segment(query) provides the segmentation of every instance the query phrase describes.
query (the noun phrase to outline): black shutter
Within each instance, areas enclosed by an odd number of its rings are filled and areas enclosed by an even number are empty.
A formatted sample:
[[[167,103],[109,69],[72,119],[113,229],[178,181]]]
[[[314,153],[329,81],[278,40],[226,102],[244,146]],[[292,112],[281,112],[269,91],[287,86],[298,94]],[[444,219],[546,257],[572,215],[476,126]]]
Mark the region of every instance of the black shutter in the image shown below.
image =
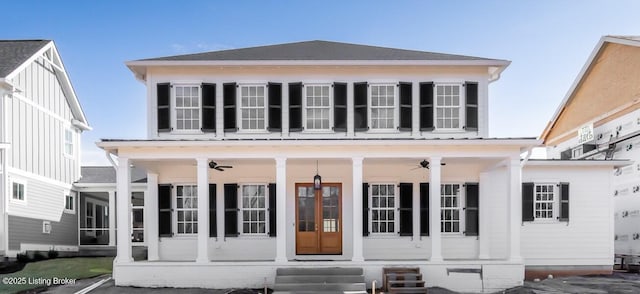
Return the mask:
[[[203,83],[202,86],[202,132],[216,132],[216,84]]]
[[[561,160],[567,160],[571,159],[572,155],[572,150],[570,149],[564,150],[566,151],[561,152],[560,157]]]
[[[429,215],[429,198],[430,190],[429,183],[420,183],[420,236],[429,236],[429,231],[430,227],[429,226],[430,222]]]
[[[276,199],[277,195],[276,184],[274,183],[270,183],[269,186],[269,236],[272,237],[276,237],[277,229],[277,223],[276,218],[277,220]]]
[[[334,83],[334,131],[339,132],[347,132],[347,83]]]
[[[236,83],[224,83],[223,86],[223,105],[224,127],[224,132],[237,132],[236,111],[236,91],[237,87]]]
[[[368,201],[369,191],[369,184],[367,183],[363,183],[362,186],[362,190],[363,212],[363,236],[369,236],[370,232],[369,231],[369,205]]]
[[[173,235],[172,230],[172,197],[171,192],[172,186],[169,184],[158,184],[158,199],[159,217],[158,215],[159,223],[159,237],[170,237]]]
[[[212,237],[217,237],[217,233],[216,204],[216,199],[217,193],[216,188],[216,184],[209,184],[209,236]]]
[[[269,131],[280,132],[282,125],[282,84],[278,83],[268,83],[268,110],[269,120],[268,129]]]
[[[399,85],[400,110],[399,113],[399,131],[411,131],[412,129],[412,83],[402,82]]]
[[[466,122],[465,129],[469,131],[478,131],[478,83],[474,82],[465,82],[465,91],[466,95],[465,99],[466,103]]]
[[[412,183],[399,183],[399,236],[413,236],[413,215],[412,206],[413,192]]]
[[[534,221],[534,183],[522,183],[522,221]]]
[[[225,237],[236,237],[239,235],[238,226],[238,184],[224,184],[225,216]]]
[[[157,124],[158,132],[171,132],[170,115],[170,83],[158,83],[157,86]]]
[[[569,183],[560,183],[560,207],[559,220],[568,222],[569,220]]]
[[[433,100],[434,92],[434,86],[433,82],[423,82],[419,84],[420,92],[420,131],[434,131],[434,98]]]
[[[466,190],[466,194],[465,221],[465,235],[470,236],[478,236],[479,232],[479,183],[465,183]]]
[[[362,82],[358,83],[354,83],[354,131],[368,131],[367,107],[367,103],[368,97],[367,90],[368,86],[366,82]]]
[[[289,89],[289,132],[298,132],[303,130],[302,113],[302,83],[298,82],[299,83],[291,83],[288,85]]]
[[[583,154],[590,152],[596,149],[597,149],[597,145],[595,144],[583,144]]]

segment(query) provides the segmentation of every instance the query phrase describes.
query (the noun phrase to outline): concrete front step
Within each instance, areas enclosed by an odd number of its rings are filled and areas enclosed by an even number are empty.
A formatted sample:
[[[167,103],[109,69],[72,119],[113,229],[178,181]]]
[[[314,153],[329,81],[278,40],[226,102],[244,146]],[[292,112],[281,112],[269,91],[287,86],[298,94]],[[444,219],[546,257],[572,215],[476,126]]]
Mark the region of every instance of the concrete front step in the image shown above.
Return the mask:
[[[298,293],[302,294],[311,293],[366,293],[366,286],[364,278],[364,273],[362,268],[344,268],[332,267],[330,268],[281,268],[277,269],[276,281],[273,288],[275,293]]]
[[[422,293],[428,293],[427,290],[429,289],[422,287],[404,287],[400,288],[393,287],[389,288],[389,293],[393,294],[398,293],[415,293],[413,294]]]
[[[346,291],[357,291],[361,290],[366,289],[366,285],[363,281],[363,283],[294,283],[280,284],[276,283],[274,287],[274,291],[311,291],[315,292],[322,291],[339,291],[341,292]]]
[[[345,276],[337,275],[289,275],[285,276],[276,276],[275,284],[299,283],[297,284],[304,283],[365,283],[364,276],[360,275],[343,275]]]
[[[277,276],[292,276],[296,275],[309,276],[311,275],[324,276],[334,275],[339,276],[358,275],[363,275],[364,273],[362,268],[344,268],[333,267],[329,268],[277,268]]]

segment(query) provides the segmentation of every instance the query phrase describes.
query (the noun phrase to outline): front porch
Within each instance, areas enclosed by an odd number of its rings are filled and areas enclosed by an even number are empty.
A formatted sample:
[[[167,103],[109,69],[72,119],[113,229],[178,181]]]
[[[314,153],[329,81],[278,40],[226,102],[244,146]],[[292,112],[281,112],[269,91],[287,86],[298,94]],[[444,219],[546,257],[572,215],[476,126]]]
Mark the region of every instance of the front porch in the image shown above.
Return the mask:
[[[117,211],[127,211],[131,206],[131,197],[119,197],[131,194],[130,165],[147,169],[148,189],[144,203],[145,235],[149,260],[134,262],[131,257],[130,215],[118,216],[118,226],[130,229],[118,231],[118,255],[114,263],[114,275],[117,285],[189,287],[262,287],[265,280],[272,284],[277,268],[298,267],[363,267],[367,282],[382,279],[382,267],[403,266],[420,267],[428,286],[439,286],[461,291],[495,291],[523,284],[524,266],[520,256],[521,170],[520,155],[522,142],[505,141],[502,145],[478,146],[468,145],[428,146],[411,143],[404,146],[279,146],[259,147],[243,145],[232,147],[152,148],[153,152],[143,147],[118,150],[117,187]],[[339,235],[338,252],[323,251],[328,231]],[[323,190],[318,192],[310,186],[316,173],[322,176]],[[473,269],[481,271],[483,275],[455,272],[450,269]],[[210,166],[210,161],[234,167],[220,171]],[[300,245],[312,243],[311,252],[302,250]],[[429,162],[428,168],[419,165],[424,159]],[[465,283],[460,283],[459,275],[464,275]]]
[[[449,260],[441,262],[431,262],[427,260],[415,260],[413,261],[364,261],[360,262],[346,261],[289,261],[281,263],[270,261],[238,261],[200,263],[186,262],[144,261],[122,264],[118,264],[118,270],[114,270],[113,276],[119,286],[158,287],[212,288],[216,289],[229,288],[272,288],[275,282],[276,272],[279,268],[363,268],[367,288],[371,288],[373,280],[380,288],[382,281],[382,269],[390,267],[418,267],[424,278],[426,287],[441,287],[460,292],[492,293],[506,289],[522,285],[522,277],[524,273],[524,264],[502,260]],[[478,271],[473,273],[464,273],[459,269],[472,269]]]

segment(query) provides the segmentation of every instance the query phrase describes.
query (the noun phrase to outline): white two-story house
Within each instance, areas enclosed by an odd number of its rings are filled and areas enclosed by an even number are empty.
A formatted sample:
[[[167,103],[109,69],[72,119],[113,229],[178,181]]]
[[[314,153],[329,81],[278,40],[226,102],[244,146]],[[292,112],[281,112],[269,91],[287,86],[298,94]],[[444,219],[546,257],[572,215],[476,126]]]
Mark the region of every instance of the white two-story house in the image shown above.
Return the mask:
[[[39,250],[78,251],[78,234],[77,197],[71,185],[80,178],[80,135],[90,128],[72,86],[54,42],[49,40],[0,40],[0,212],[0,253],[9,256],[29,250]]]
[[[129,61],[127,65],[147,89],[148,138],[137,140],[104,139],[97,144],[117,159],[117,211],[127,211],[131,206],[131,165],[147,170],[147,190],[144,201],[144,233],[149,260],[134,262],[131,255],[131,214],[118,213],[118,242],[113,274],[117,285],[195,287],[260,287],[274,284],[278,268],[362,267],[366,282],[381,281],[384,267],[418,267],[428,285],[469,292],[491,292],[519,285],[527,275],[575,272],[603,273],[612,271],[612,201],[607,195],[612,168],[626,163],[619,161],[535,161],[520,157],[542,142],[534,138],[489,138],[489,85],[498,79],[510,61],[323,41],[303,42]]]

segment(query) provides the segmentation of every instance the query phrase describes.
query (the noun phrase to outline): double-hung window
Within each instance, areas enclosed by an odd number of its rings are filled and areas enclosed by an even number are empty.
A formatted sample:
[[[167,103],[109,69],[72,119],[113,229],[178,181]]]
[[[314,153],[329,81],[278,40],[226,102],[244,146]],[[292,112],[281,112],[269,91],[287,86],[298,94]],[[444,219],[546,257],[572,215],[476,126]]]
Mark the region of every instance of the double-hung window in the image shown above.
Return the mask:
[[[554,220],[554,204],[556,200],[555,193],[555,184],[536,184],[534,192],[534,214],[535,220]]]
[[[64,154],[68,156],[73,156],[74,148],[74,134],[72,129],[66,128],[64,131]]]
[[[446,233],[460,233],[460,219],[461,203],[460,184],[441,184],[441,232]]]
[[[462,115],[461,114],[462,106],[461,85],[457,84],[438,84],[435,88],[435,109],[436,129],[443,129],[447,130],[456,129],[460,129],[462,125],[461,120]]]
[[[240,85],[240,113],[239,118],[241,130],[251,131],[262,130],[266,130],[266,102],[265,85]]]
[[[13,180],[12,182],[11,189],[12,201],[22,202],[26,201],[26,185],[24,182]]]
[[[175,107],[175,129],[179,131],[199,131],[201,127],[200,124],[200,85],[174,85]]]
[[[198,213],[197,208],[197,185],[178,185],[176,188],[176,202],[177,220],[176,218],[177,226],[177,231],[179,235],[188,235],[197,234]]]
[[[331,112],[330,85],[305,85],[305,121],[306,123],[305,130],[331,130]]]
[[[396,85],[386,84],[372,84],[370,87],[370,118],[371,124],[370,122],[371,129],[388,130],[396,129],[397,113]]]
[[[65,205],[64,212],[69,213],[75,213],[75,196],[72,194],[68,192],[64,194],[65,200]]]
[[[266,229],[268,227],[266,219],[267,209],[267,202],[268,204],[266,193],[267,187],[263,184],[247,184],[241,186],[241,214],[240,214],[242,226],[242,234],[247,235],[263,235],[267,233]]]
[[[393,184],[372,184],[370,189],[371,193],[371,223],[372,233],[377,234],[395,233],[397,227],[395,223],[396,200],[395,185]]]

